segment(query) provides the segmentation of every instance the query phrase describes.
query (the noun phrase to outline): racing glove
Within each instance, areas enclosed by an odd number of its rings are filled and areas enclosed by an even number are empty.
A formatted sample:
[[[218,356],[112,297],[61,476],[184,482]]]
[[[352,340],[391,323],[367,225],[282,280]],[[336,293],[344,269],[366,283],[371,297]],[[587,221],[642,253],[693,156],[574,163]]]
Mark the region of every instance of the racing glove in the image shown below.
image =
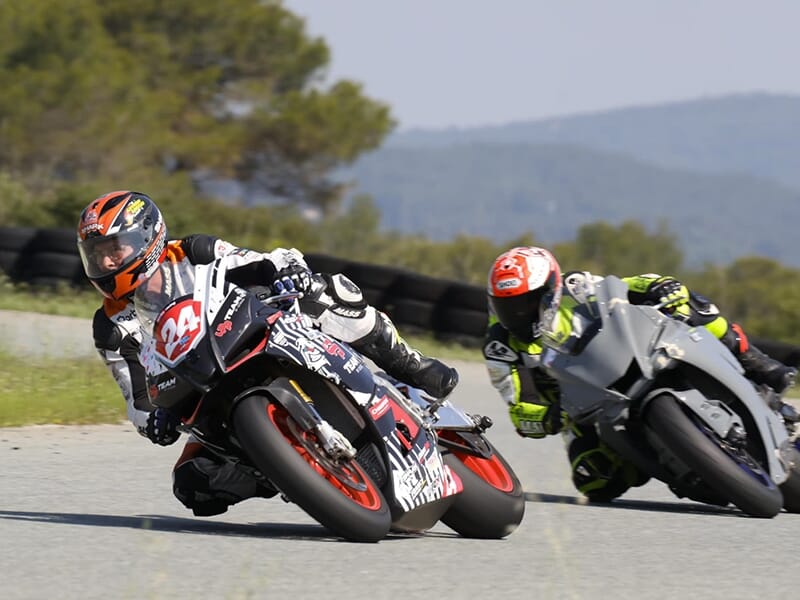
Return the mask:
[[[663,309],[672,312],[687,304],[689,300],[689,292],[687,287],[672,277],[660,277],[652,282],[648,287],[645,295],[648,302],[654,304],[663,304]]]
[[[279,270],[276,274],[272,286],[273,293],[277,295],[296,292],[302,294],[309,290],[311,286],[311,271],[306,267],[300,264],[296,264]]]
[[[158,407],[149,414],[145,431],[146,436],[152,443],[164,446],[170,445],[176,442],[180,436],[180,432],[176,429],[180,423],[180,419],[167,409]]]
[[[518,434],[524,437],[537,438],[542,438],[548,435],[558,433],[561,428],[561,419],[560,410],[556,407],[524,402],[518,402],[509,406],[509,414],[512,422]]]

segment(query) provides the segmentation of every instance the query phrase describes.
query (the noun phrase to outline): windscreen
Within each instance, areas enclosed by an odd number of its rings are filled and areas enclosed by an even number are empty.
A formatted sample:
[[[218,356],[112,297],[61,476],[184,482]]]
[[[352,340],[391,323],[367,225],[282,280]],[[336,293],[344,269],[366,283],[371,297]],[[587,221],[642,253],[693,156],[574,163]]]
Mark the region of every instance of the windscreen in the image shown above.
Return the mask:
[[[137,288],[134,295],[134,304],[138,318],[148,334],[153,335],[153,328],[156,319],[166,306],[176,299],[194,293],[195,273],[194,266],[185,261],[174,263],[170,261],[164,261],[148,280]]]

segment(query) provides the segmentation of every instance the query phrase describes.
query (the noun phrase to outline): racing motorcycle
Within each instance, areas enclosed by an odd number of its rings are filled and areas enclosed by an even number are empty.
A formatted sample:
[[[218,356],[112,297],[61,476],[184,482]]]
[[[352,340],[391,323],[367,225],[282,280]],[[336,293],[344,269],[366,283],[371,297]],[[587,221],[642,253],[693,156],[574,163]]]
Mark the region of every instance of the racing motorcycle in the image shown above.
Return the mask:
[[[272,295],[268,287],[244,289],[225,281],[226,259],[206,265],[187,266],[166,261],[149,281],[138,288],[133,302],[148,336],[139,355],[148,374],[150,402],[181,415],[182,430],[192,433],[205,447],[275,490],[337,535],[352,541],[376,542],[391,532],[423,532],[441,521],[463,537],[504,538],[518,526],[524,514],[524,492],[512,468],[486,437],[490,418],[465,413],[447,399],[435,399],[368,366],[363,357],[347,345],[321,332],[299,308],[298,294]]]
[[[778,397],[770,388],[749,382],[734,355],[703,327],[695,328],[663,313],[663,306],[642,306],[629,304],[627,284],[611,275],[595,286],[596,319],[586,326],[574,347],[568,350],[547,347],[541,358],[546,369],[560,382],[562,409],[576,423],[595,427],[601,440],[647,475],[666,483],[677,496],[722,506],[732,503],[750,516],[771,518],[783,508],[790,512],[800,512],[800,463],[794,422],[783,418]]]

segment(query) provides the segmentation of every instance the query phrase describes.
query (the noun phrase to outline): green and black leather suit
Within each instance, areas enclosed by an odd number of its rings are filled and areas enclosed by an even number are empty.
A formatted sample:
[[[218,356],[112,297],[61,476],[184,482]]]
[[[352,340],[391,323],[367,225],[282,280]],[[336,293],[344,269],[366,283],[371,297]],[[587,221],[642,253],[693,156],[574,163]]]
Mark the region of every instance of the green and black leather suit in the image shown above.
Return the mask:
[[[564,273],[562,297],[555,314],[543,315],[542,322],[530,343],[519,340],[501,325],[493,314],[489,314],[489,322],[483,352],[491,382],[508,405],[509,415],[519,434],[525,437],[539,438],[562,432],[571,466],[573,482],[578,490],[593,500],[606,501],[622,495],[629,487],[643,484],[647,479],[598,439],[594,428],[575,425],[561,412],[558,383],[541,368],[540,361],[545,336],[548,344],[569,348],[579,337],[585,325],[593,321],[589,299],[594,293],[594,285],[603,278],[587,272],[575,271]],[[629,301],[633,304],[653,303],[664,299],[653,295],[654,286],[667,280],[674,284],[674,297],[670,295],[672,315],[694,326],[704,326],[738,357],[747,376],[758,383],[766,383],[781,392],[793,382],[796,371],[768,357],[749,344],[746,336],[737,324],[729,322],[709,300],[687,289],[672,278],[651,273],[623,278],[629,288]]]

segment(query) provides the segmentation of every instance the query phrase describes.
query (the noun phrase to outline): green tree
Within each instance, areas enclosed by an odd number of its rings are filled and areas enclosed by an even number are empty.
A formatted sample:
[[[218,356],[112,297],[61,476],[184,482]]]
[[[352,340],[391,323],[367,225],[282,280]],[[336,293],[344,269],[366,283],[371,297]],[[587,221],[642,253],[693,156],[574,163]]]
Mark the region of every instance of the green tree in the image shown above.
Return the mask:
[[[343,188],[329,174],[379,144],[394,125],[387,106],[364,96],[360,85],[345,79],[324,90],[320,83],[330,56],[323,39],[307,37],[303,21],[274,0],[221,0],[214,2],[143,0],[6,0],[0,4],[0,155],[0,168],[20,177],[36,195],[60,182],[115,182],[110,188],[152,189],[151,180],[172,188],[163,177],[202,173],[223,177],[234,177],[255,187],[265,196],[310,204],[329,212],[337,205]],[[179,180],[184,191],[187,178]]]
[[[564,270],[580,269],[587,270],[600,274],[613,274],[621,276],[649,272],[677,275],[681,271],[682,255],[675,238],[662,222],[655,233],[648,233],[643,224],[633,221],[627,221],[616,227],[602,221],[582,226],[578,231],[577,237],[572,246],[560,246],[555,254]]]

